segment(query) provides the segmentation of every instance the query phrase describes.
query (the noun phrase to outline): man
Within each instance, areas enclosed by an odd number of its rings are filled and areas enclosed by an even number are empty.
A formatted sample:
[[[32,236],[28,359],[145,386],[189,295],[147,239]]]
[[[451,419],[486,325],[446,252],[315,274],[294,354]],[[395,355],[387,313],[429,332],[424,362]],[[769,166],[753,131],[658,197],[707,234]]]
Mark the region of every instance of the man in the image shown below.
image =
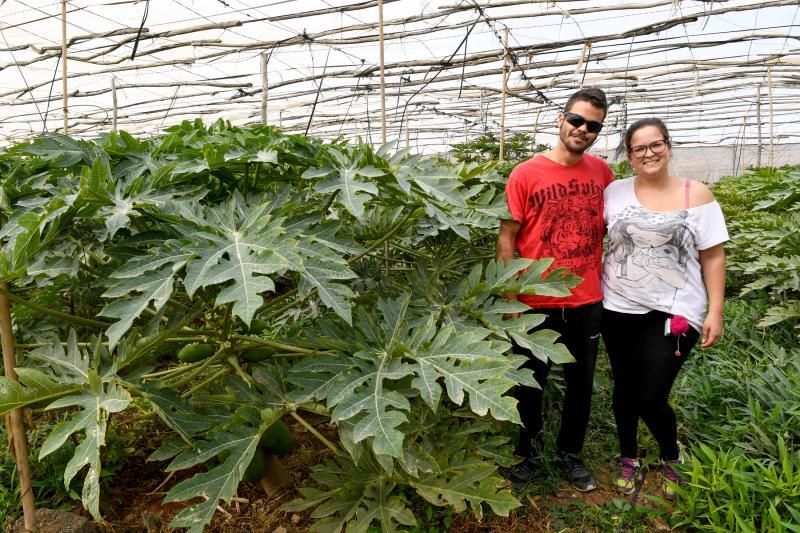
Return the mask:
[[[518,295],[508,296],[530,306],[533,312],[545,314],[547,318],[540,327],[555,330],[576,361],[564,366],[565,389],[556,461],[570,482],[582,492],[596,488],[595,480],[578,457],[583,446],[590,413],[590,401],[601,325],[602,297],[600,278],[604,230],[603,211],[603,190],[613,179],[613,173],[604,161],[585,152],[597,139],[607,112],[606,96],[601,89],[587,87],[573,94],[558,117],[559,139],[554,148],[519,165],[511,172],[506,186],[507,200],[512,219],[502,221],[497,246],[497,258],[508,261],[517,253],[524,258],[555,258],[552,268],[565,267],[583,279],[570,296],[564,298]],[[516,487],[531,481],[535,469],[541,464],[542,432],[542,390],[519,386],[517,393],[518,407],[523,425],[516,451],[525,459],[511,470],[509,478]],[[532,369],[543,389],[551,364],[539,360],[526,350],[516,346],[517,351],[530,357],[527,366]]]

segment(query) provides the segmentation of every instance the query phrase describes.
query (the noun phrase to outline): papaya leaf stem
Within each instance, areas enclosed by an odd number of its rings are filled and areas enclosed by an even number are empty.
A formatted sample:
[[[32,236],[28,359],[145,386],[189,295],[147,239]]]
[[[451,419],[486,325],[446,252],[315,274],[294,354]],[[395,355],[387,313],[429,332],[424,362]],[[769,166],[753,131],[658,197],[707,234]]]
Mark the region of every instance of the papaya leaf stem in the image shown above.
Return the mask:
[[[111,327],[110,323],[94,320],[73,315],[38,305],[15,295],[6,289],[0,286],[0,293],[9,300],[17,304],[22,305],[30,309],[76,325],[104,329]]]
[[[215,354],[203,361],[201,365],[196,368],[191,372],[177,381],[168,385],[172,388],[176,388],[189,382],[199,375],[202,371],[213,363],[222,359],[228,352],[227,348],[221,349]]]
[[[418,209],[414,209],[408,213],[405,217],[388,231],[384,236],[377,240],[364,251],[347,260],[347,264],[351,264],[360,259],[374,250],[390,239],[393,235],[403,227],[404,227],[411,217],[416,214]]]
[[[229,372],[229,367],[224,367],[218,371],[214,374],[205,380],[181,394],[181,398],[185,399],[191,396],[216,381],[221,377]]]
[[[255,336],[239,335],[233,334],[230,339],[250,342],[259,345],[268,346],[277,350],[281,350],[287,352],[292,352],[301,354],[312,355],[318,354],[319,351],[281,343]]]
[[[289,414],[309,431],[313,435],[317,438],[336,455],[340,455],[341,451],[332,443],[327,439],[309,423],[303,418],[292,410]]]

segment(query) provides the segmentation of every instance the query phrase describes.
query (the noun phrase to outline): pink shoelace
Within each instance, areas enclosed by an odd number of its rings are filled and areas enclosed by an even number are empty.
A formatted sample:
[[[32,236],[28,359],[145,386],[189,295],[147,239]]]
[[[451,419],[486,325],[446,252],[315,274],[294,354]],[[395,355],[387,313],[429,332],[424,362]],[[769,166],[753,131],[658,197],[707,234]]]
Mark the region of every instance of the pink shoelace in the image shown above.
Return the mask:
[[[675,464],[680,464],[680,460],[676,461],[665,461],[663,468],[663,476],[670,480],[677,483],[680,480],[672,465]]]
[[[632,481],[634,480],[635,470],[637,466],[635,459],[629,458],[623,458],[620,460],[621,468],[621,477],[626,480]]]

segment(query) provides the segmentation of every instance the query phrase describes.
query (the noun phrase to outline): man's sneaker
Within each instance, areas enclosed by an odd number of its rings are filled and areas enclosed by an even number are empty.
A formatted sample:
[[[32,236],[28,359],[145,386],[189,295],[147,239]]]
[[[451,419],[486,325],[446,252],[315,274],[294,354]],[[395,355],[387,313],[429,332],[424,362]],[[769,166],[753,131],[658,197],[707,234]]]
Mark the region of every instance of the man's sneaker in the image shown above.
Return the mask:
[[[596,483],[592,476],[578,457],[572,453],[565,453],[559,452],[556,458],[556,462],[561,470],[574,487],[580,491],[589,491],[596,488]]]
[[[675,496],[675,486],[679,484],[679,477],[676,471],[674,470],[673,465],[682,464],[683,460],[679,459],[670,461],[664,460],[662,468],[662,494],[665,499],[670,500],[674,500]]]
[[[518,490],[523,488],[529,484],[535,477],[536,472],[541,469],[542,463],[539,456],[529,456],[519,463],[513,466],[508,470],[507,479],[512,483],[512,487]]]
[[[615,482],[615,486],[624,494],[628,495],[634,492],[637,483],[642,482],[642,474],[638,460],[630,458],[624,457],[620,459],[620,472]]]

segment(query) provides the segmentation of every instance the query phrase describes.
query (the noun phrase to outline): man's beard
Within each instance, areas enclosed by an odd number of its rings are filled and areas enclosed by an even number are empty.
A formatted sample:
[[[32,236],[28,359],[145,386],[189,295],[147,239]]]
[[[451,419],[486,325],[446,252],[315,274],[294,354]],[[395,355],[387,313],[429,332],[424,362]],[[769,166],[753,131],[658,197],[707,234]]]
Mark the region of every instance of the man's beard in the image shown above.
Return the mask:
[[[577,137],[569,135],[562,126],[560,133],[560,139],[565,148],[571,153],[577,155],[581,155],[592,146],[587,137],[583,137],[583,142]],[[579,148],[572,145],[573,140],[582,144]]]

